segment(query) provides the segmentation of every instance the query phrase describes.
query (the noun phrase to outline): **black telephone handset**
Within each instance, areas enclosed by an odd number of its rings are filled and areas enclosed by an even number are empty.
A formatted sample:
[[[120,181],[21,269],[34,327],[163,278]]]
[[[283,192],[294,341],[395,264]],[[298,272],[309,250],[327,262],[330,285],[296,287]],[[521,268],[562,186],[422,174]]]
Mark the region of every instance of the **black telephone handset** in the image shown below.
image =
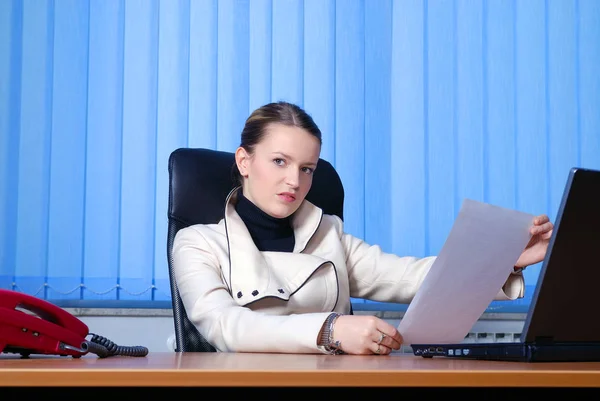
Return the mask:
[[[148,348],[141,346],[118,346],[106,338],[90,332],[86,324],[65,310],[49,302],[24,293],[10,290],[0,289],[0,353],[16,353],[26,357],[32,354],[40,354],[70,356],[77,358],[89,353],[95,354],[102,358],[116,355],[137,356],[147,356]],[[85,340],[88,335],[91,339]]]

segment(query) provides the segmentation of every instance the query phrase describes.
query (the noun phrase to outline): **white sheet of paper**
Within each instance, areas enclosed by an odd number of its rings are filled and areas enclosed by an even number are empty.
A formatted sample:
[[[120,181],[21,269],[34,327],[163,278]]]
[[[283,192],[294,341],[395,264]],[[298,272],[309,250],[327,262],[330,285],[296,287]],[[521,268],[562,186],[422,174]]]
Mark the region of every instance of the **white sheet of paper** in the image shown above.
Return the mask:
[[[433,343],[460,343],[497,295],[513,269],[515,264],[531,237],[529,230],[535,216],[529,214],[472,200],[465,199],[446,241],[399,324],[398,329],[403,336],[404,344]]]

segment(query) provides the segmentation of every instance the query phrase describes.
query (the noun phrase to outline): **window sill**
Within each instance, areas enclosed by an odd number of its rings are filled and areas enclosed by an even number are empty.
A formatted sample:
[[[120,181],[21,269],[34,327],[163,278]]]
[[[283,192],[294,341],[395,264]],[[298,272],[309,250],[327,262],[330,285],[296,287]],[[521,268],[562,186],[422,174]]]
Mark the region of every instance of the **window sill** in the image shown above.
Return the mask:
[[[172,312],[171,303],[159,301],[63,301],[51,301],[75,316],[94,316],[117,317],[123,316],[138,317],[172,317]],[[377,303],[357,303],[353,305],[353,310],[355,314],[366,315],[374,315],[386,319],[401,319],[406,311],[407,305]],[[482,315],[481,320],[525,320],[526,313],[508,309],[504,311],[487,311]]]

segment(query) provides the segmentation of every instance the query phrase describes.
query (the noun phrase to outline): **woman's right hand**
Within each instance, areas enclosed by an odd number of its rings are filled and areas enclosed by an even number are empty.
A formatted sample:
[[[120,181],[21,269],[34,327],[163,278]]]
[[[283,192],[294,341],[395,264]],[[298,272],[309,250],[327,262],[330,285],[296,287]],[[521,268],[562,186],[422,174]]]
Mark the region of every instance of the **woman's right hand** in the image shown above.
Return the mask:
[[[348,354],[368,354],[387,355],[393,350],[399,350],[402,343],[402,337],[395,327],[383,320],[374,316],[346,315],[341,315],[336,321],[333,330],[333,341],[339,341],[341,350]]]

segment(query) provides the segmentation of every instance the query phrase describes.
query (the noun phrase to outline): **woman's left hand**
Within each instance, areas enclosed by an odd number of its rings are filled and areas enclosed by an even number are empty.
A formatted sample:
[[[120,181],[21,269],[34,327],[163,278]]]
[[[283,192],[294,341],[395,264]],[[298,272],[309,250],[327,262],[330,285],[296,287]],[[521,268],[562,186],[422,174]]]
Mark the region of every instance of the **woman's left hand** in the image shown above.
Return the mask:
[[[530,229],[532,236],[528,244],[515,265],[516,268],[523,268],[536,263],[543,261],[552,235],[553,228],[553,224],[549,219],[547,215],[539,215],[534,218],[533,225]]]

